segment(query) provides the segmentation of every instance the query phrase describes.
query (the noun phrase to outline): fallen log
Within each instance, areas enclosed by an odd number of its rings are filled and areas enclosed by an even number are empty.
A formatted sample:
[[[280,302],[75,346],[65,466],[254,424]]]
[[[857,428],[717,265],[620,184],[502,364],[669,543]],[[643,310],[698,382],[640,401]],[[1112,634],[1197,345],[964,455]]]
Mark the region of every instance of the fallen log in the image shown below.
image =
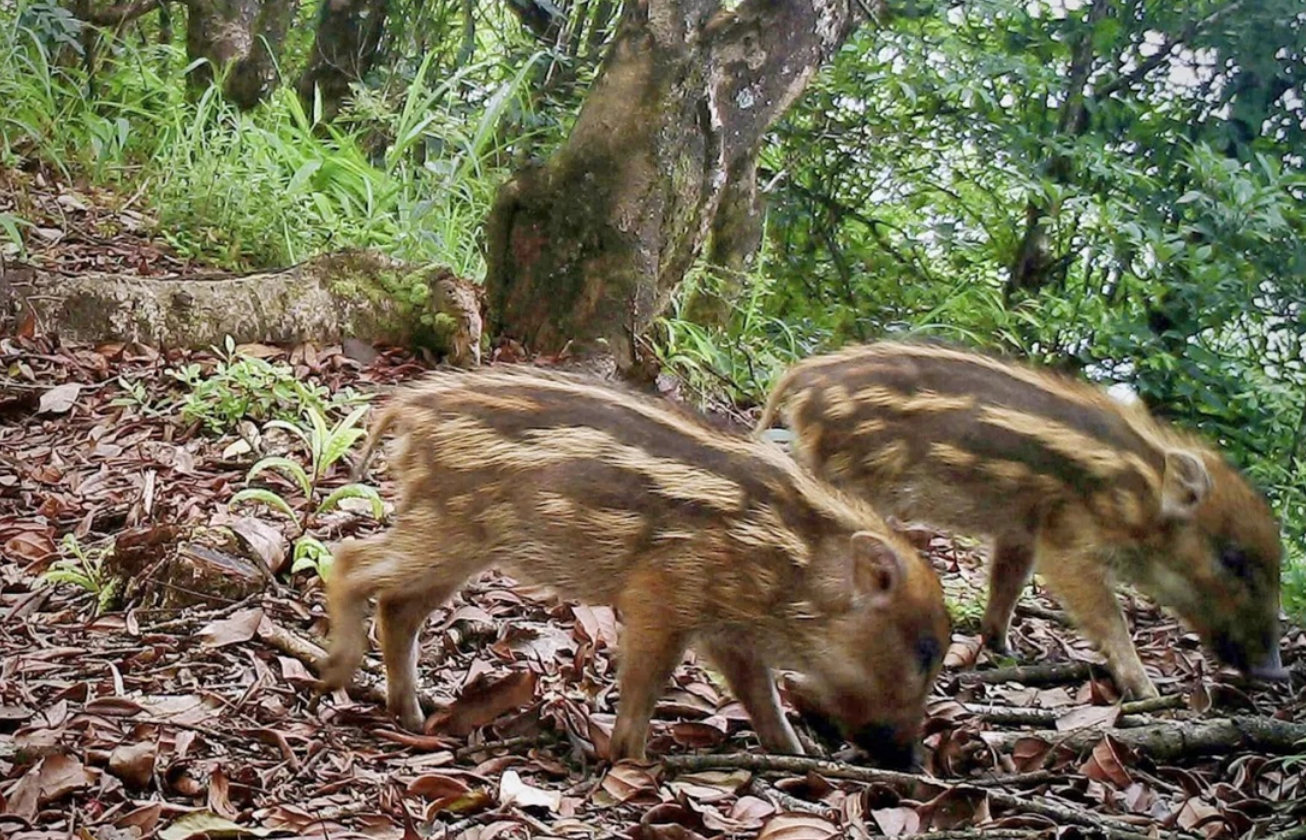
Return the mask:
[[[1047,725],[1054,724],[1072,709],[1044,708],[966,703],[961,705],[965,712],[982,718],[989,722],[1005,725]],[[1121,718],[1128,716],[1143,716],[1155,712],[1188,708],[1188,699],[1182,695],[1166,695],[1158,698],[1122,703],[1120,707]]]
[[[480,294],[474,286],[446,269],[413,266],[370,251],[351,251],[320,256],[288,268],[239,276],[217,275],[157,278],[97,273],[69,276],[6,264],[0,271],[0,334],[25,330],[58,335],[68,343],[136,342],[153,347],[203,349],[222,346],[228,335],[238,343],[295,344],[306,342],[329,344],[351,339],[402,346],[425,346],[449,356],[456,364],[478,364],[482,327]]]
[[[963,684],[974,684],[979,683],[991,685],[1013,682],[1032,687],[1037,686],[1065,684],[1085,680],[1097,673],[1105,674],[1105,669],[1086,662],[1064,662],[1013,666],[984,670],[959,672],[956,676]]]
[[[1239,716],[1235,717],[1190,721],[1168,721],[1127,728],[1094,727],[1065,731],[1047,730],[1003,732],[995,731],[983,732],[980,737],[991,747],[1008,751],[1021,740],[1037,739],[1080,753],[1087,753],[1108,733],[1114,741],[1147,756],[1154,761],[1173,761],[1185,758],[1223,754],[1240,750],[1278,754],[1293,754],[1301,751],[1306,744],[1306,724],[1289,722],[1261,716]]]

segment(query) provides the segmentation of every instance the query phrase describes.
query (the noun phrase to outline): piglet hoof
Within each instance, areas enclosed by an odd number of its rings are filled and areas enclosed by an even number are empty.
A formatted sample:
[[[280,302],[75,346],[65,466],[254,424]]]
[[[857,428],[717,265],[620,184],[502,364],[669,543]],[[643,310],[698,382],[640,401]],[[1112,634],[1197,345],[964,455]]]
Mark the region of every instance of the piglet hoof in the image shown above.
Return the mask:
[[[319,670],[320,678],[318,683],[319,693],[328,693],[346,687],[351,681],[355,669],[347,666],[343,661],[344,657],[331,654],[319,663]]]
[[[1124,699],[1132,701],[1154,700],[1160,697],[1160,693],[1150,680],[1145,679],[1140,682],[1133,681],[1126,685],[1120,686],[1124,695]]]
[[[417,695],[411,694],[404,699],[396,703],[391,703],[389,710],[403,729],[416,734],[423,734],[426,720],[426,716],[422,710]]]
[[[988,651],[996,656],[1007,657],[1011,657],[1012,653],[1010,648],[1005,639],[998,639],[986,638],[984,644]]]

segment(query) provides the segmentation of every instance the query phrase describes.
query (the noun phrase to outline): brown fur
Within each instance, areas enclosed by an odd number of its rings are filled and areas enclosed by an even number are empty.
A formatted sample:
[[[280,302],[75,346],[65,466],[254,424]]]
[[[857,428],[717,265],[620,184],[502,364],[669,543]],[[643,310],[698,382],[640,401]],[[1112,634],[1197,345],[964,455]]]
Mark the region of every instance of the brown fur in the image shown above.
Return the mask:
[[[1125,406],[1089,384],[1048,371],[942,345],[882,342],[805,360],[786,372],[772,393],[758,427],[764,431],[783,413],[794,433],[799,459],[829,481],[870,501],[882,513],[994,538],[989,597],[981,629],[991,647],[1002,650],[1016,601],[1035,567],[1066,605],[1086,635],[1100,645],[1120,686],[1137,697],[1157,694],[1137,654],[1112,588],[1117,577],[1132,583],[1183,617],[1226,663],[1271,679],[1284,677],[1278,654],[1278,607],[1281,546],[1277,524],[1268,505],[1234,467],[1202,441],[1153,419],[1140,405]]]
[[[583,377],[500,366],[481,372],[440,373],[394,396],[376,421],[363,458],[369,457],[383,431],[395,431],[401,441],[389,463],[402,493],[396,525],[386,534],[341,544],[327,584],[333,643],[322,677],[329,688],[346,685],[366,650],[365,604],[376,595],[391,711],[410,729],[423,725],[415,690],[416,636],[426,617],[472,576],[491,565],[584,602],[614,604],[623,625],[619,657],[620,704],[611,747],[612,758],[642,757],[652,707],[687,645],[695,644],[715,662],[748,712],[763,744],[773,751],[802,752],[778,704],[770,668],[797,671],[803,704],[838,722],[851,739],[888,763],[901,763],[912,752],[928,692],[948,643],[949,627],[939,583],[931,568],[864,503],[841,496],[800,468],[777,445],[713,429],[700,418],[639,395]]]

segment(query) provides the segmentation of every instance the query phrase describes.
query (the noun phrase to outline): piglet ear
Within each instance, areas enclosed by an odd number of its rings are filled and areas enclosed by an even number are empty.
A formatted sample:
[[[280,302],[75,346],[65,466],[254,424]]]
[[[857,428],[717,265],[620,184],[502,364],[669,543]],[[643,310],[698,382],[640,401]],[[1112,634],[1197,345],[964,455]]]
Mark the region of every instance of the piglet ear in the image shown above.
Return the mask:
[[[892,545],[882,537],[872,533],[863,531],[855,533],[851,538],[852,576],[852,586],[857,596],[876,606],[887,605],[896,595],[905,575],[904,562]]]
[[[1172,450],[1166,453],[1164,473],[1162,484],[1161,515],[1164,520],[1189,520],[1212,490],[1212,480],[1201,458],[1195,454],[1184,450]]]

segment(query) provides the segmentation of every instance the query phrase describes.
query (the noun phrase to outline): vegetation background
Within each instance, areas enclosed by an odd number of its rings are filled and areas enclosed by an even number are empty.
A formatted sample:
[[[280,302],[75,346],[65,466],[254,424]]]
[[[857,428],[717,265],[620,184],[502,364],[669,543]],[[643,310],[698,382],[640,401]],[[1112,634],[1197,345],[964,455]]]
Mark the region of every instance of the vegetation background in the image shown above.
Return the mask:
[[[811,352],[890,334],[928,334],[1028,356],[1136,394],[1164,417],[1212,437],[1268,492],[1283,519],[1291,563],[1285,574],[1285,606],[1306,615],[1306,294],[1306,14],[1297,0],[902,3],[889,23],[862,25],[765,140],[758,169],[767,211],[760,246],[741,267],[696,263],[652,333],[656,354],[701,390],[755,404],[784,365]],[[498,186],[523,165],[545,159],[566,140],[622,12],[613,0],[503,0],[392,0],[371,61],[345,95],[303,94],[321,5],[263,3],[288,21],[271,53],[274,82],[248,102],[220,71],[213,87],[204,61],[190,62],[177,31],[206,4],[116,6],[117,19],[84,3],[0,0],[0,173],[43,174],[107,188],[136,206],[181,255],[230,269],[276,268],[328,250],[369,246],[404,259],[443,264],[475,280],[485,276],[483,225]],[[0,217],[0,255],[20,255],[35,232],[19,191]]]

